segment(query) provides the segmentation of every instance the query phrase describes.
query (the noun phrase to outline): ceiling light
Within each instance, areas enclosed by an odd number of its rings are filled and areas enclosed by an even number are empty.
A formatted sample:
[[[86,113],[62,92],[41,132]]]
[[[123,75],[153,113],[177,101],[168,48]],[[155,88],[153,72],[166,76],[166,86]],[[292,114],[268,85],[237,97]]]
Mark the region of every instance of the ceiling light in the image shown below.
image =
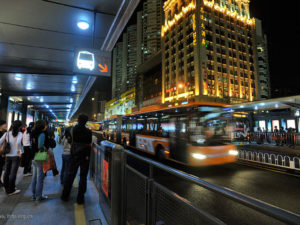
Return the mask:
[[[80,29],[85,30],[89,28],[89,24],[85,21],[79,21],[77,24],[77,25]]]
[[[28,86],[25,88],[28,90],[32,90],[32,87]]]
[[[78,82],[77,78],[78,77],[74,76],[72,82],[73,84],[77,84]]]
[[[15,80],[19,81],[22,80],[22,75],[20,74],[16,74],[15,76]]]
[[[75,85],[72,85],[71,87],[71,91],[74,92],[75,90]]]
[[[73,103],[73,98],[70,98],[70,103]]]

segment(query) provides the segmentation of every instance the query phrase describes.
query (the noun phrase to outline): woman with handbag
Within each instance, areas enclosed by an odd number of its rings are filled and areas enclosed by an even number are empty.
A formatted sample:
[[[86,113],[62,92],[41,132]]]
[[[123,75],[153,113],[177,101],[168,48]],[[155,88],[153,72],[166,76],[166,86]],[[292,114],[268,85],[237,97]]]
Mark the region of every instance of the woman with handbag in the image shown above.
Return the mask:
[[[0,154],[0,187],[4,186],[3,185],[1,178],[2,178],[2,172],[4,167],[5,161],[5,155]],[[2,137],[7,130],[7,124],[5,120],[0,120],[0,138]]]
[[[5,190],[8,195],[12,195],[20,193],[20,190],[19,190],[15,188],[15,184],[17,173],[19,167],[21,154],[22,154],[22,146],[21,144],[23,135],[21,131],[22,123],[21,121],[18,120],[14,121],[11,128],[10,127],[10,131],[5,133],[0,140],[0,144],[1,146],[5,140],[7,143],[6,149],[8,149],[8,150],[5,155],[5,165],[4,182],[4,186]]]
[[[34,158],[32,162],[33,172],[31,187],[32,187],[32,200],[36,200],[39,201],[49,198],[46,196],[42,196],[43,188],[44,177],[43,168],[43,162],[47,161],[48,159],[47,149],[45,147],[45,136],[44,131],[46,130],[46,126],[45,121],[38,120],[40,121],[37,121],[33,129],[32,134],[32,149],[35,154]]]

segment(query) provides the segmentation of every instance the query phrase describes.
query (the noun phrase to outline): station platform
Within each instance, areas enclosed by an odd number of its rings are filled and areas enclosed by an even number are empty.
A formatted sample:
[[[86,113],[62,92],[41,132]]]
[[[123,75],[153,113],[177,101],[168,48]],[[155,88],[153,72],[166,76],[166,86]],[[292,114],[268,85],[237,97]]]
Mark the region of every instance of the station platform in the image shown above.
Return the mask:
[[[85,205],[79,205],[76,203],[76,199],[79,177],[76,178],[73,187],[69,202],[61,201],[60,196],[63,188],[60,182],[60,175],[53,177],[52,171],[48,171],[46,178],[45,176],[43,194],[48,196],[49,199],[39,202],[31,200],[31,176],[27,177],[23,177],[23,168],[19,168],[16,185],[21,191],[21,193],[13,196],[7,196],[2,188],[0,191],[0,225],[51,225],[55,224],[72,225],[83,225],[87,224],[96,225],[107,225],[107,224],[99,204],[99,196],[93,182],[88,177],[87,190],[85,197]],[[59,172],[62,164],[61,153],[62,155],[62,146],[58,143],[57,146],[54,150],[54,154]]]

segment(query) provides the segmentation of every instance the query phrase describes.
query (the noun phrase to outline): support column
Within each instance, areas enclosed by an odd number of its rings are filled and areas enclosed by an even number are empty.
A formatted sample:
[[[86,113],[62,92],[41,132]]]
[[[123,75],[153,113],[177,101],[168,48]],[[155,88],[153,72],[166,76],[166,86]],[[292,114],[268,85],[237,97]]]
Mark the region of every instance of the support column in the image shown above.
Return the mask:
[[[1,120],[5,120],[6,122],[7,118],[8,109],[9,97],[5,95],[4,95],[1,93],[0,94],[1,94],[0,97],[0,118]]]
[[[22,114],[22,124],[25,125],[27,121],[26,122],[27,118],[27,105],[26,104],[22,104],[21,112]]]

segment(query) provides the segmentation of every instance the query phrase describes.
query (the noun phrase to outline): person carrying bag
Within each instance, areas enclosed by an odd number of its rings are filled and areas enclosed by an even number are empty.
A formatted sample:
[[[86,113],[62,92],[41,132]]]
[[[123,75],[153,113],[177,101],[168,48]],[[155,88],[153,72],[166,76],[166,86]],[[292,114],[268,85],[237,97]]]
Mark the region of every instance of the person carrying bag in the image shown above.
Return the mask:
[[[48,160],[48,155],[47,150],[45,147],[45,135],[44,131],[46,130],[46,125],[45,121],[37,121],[35,126],[33,130],[32,147],[32,149],[35,153],[35,155],[32,163],[33,167],[33,173],[31,186],[32,190],[32,200],[40,201],[48,198],[47,196],[43,196],[42,194],[43,190],[44,177],[43,168],[43,162],[49,161]]]

